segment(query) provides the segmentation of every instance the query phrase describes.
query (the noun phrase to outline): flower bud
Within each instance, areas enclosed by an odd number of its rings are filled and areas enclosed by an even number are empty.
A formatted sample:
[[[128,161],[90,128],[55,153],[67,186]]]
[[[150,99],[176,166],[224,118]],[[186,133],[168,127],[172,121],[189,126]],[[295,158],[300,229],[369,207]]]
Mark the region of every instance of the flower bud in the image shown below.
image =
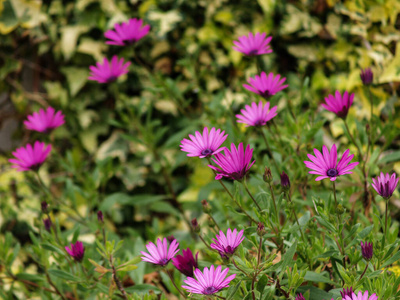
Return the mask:
[[[373,253],[373,243],[369,243],[367,242],[363,243],[361,240],[361,250],[363,258],[368,261],[372,259]]]
[[[44,219],[43,221],[45,229],[49,232],[50,232],[52,226],[52,222],[50,218],[46,218],[48,219]]]
[[[263,180],[268,183],[271,183],[273,179],[271,170],[267,167],[265,167],[265,170],[263,176]]]
[[[47,214],[48,212],[48,203],[46,201],[42,201],[41,204],[41,209],[44,214]]]
[[[360,76],[361,79],[364,85],[371,85],[373,81],[373,73],[371,69],[370,68],[363,69],[361,69]]]
[[[100,209],[97,213],[97,217],[99,222],[103,223],[104,222],[104,218],[103,214],[101,210]]]
[[[191,220],[192,228],[193,229],[195,233],[199,233],[200,231],[200,227],[198,223],[196,218],[195,218]]]
[[[172,235],[168,236],[167,237],[167,241],[168,239],[169,243],[172,243],[175,239],[176,238]]]
[[[345,211],[345,209],[342,204],[338,204],[336,208],[336,212],[338,215],[342,215]]]
[[[305,300],[304,296],[300,293],[296,296],[295,300]]]
[[[288,175],[283,171],[281,175],[280,176],[281,180],[281,184],[282,188],[284,191],[288,191],[290,188],[290,181]]]
[[[257,228],[257,235],[261,237],[266,233],[264,224],[261,222],[259,222]]]
[[[366,132],[369,133],[370,131],[370,126],[368,122],[365,127],[366,128]]]
[[[211,207],[207,201],[208,200],[203,199],[201,202],[203,208],[203,212],[207,214],[210,214],[211,210]]]

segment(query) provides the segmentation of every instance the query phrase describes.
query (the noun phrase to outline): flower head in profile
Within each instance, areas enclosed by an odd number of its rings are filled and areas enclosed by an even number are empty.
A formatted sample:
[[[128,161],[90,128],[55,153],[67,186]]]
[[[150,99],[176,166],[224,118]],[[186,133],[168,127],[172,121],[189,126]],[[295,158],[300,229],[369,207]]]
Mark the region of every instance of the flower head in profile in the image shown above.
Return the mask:
[[[51,145],[46,145],[42,142],[36,141],[33,146],[33,148],[31,144],[28,144],[24,147],[17,148],[12,154],[13,154],[15,158],[9,159],[9,162],[13,164],[11,168],[17,168],[18,171],[26,171],[30,170],[37,171],[46,159],[51,150]]]
[[[102,64],[97,61],[96,66],[90,66],[91,73],[88,79],[91,80],[96,81],[100,83],[109,83],[115,81],[119,77],[124,74],[128,73],[128,68],[131,63],[127,62],[125,63],[123,58],[119,59],[115,54],[109,62],[105,57]]]
[[[367,242],[363,243],[361,240],[361,250],[363,258],[368,261],[372,259],[373,253],[373,243],[369,243]]]
[[[183,255],[176,255],[178,256],[172,258],[172,263],[176,268],[179,271],[183,274],[189,277],[193,277],[194,271],[194,269],[198,268],[197,257],[198,257],[198,253],[197,252],[195,257],[194,257],[192,252],[189,247],[185,250],[182,250]]]
[[[216,239],[212,239],[214,243],[210,244],[211,248],[215,249],[219,251],[221,255],[229,256],[233,255],[237,248],[244,239],[243,234],[244,231],[237,232],[237,228],[232,231],[229,227],[226,236],[221,230],[218,236],[218,234],[216,235]]]
[[[236,274],[233,274],[225,278],[230,268],[227,268],[221,271],[221,266],[217,266],[216,270],[212,264],[209,270],[206,266],[202,272],[198,269],[195,270],[194,273],[196,279],[189,277],[183,281],[188,285],[182,285],[182,287],[192,293],[206,295],[211,295],[217,293],[224,288],[229,287],[229,283],[236,277]]]
[[[352,293],[352,295],[351,296],[347,295],[341,300],[377,300],[378,298],[376,294],[375,293],[370,296],[368,294],[370,293],[367,291],[365,291],[364,294],[360,291],[359,290],[358,294]]]
[[[353,291],[352,287],[348,288],[343,288],[342,292],[341,290],[340,293],[343,299],[344,298],[347,296],[351,297],[353,293]]]
[[[70,247],[66,246],[65,249],[76,261],[80,262],[83,260],[84,254],[85,249],[82,242],[78,241],[77,240],[75,244],[71,243]]]
[[[141,251],[142,256],[142,260],[148,262],[158,265],[163,266],[167,265],[169,262],[179,251],[178,247],[179,243],[174,239],[168,248],[168,241],[165,237],[162,241],[159,237],[157,240],[157,247],[154,243],[150,242],[146,245],[146,247],[149,253]]]
[[[27,120],[23,121],[27,129],[40,132],[49,132],[54,129],[64,124],[64,116],[61,111],[55,112],[55,108],[49,107],[45,110],[40,108],[39,112],[35,112],[31,115],[28,115]]]
[[[183,139],[180,146],[182,151],[188,152],[187,156],[192,157],[197,156],[201,158],[209,157],[223,150],[225,148],[219,148],[226,139],[228,135],[225,135],[225,131],[217,130],[213,128],[209,131],[207,127],[205,127],[202,134],[198,131],[195,132],[195,136],[189,134],[190,140],[186,139]]]
[[[255,102],[251,103],[251,106],[247,105],[246,104],[245,109],[241,109],[241,114],[236,115],[238,123],[242,123],[246,124],[246,127],[253,126],[261,126],[265,125],[269,121],[277,115],[277,105],[270,109],[270,104],[268,101],[264,106],[261,100],[258,105]]]
[[[396,188],[400,178],[396,178],[396,174],[389,175],[389,173],[384,174],[381,172],[380,176],[376,177],[377,178],[372,178],[373,183],[372,184],[373,187],[379,195],[386,199],[389,199],[392,195]]]
[[[302,293],[301,293],[297,294],[297,295],[295,299],[296,300],[305,300],[304,295],[303,297]]]
[[[116,24],[113,31],[112,29],[105,32],[104,35],[108,40],[106,44],[122,46],[130,45],[135,43],[148,34],[150,29],[150,25],[143,26],[143,20],[134,18],[126,22],[120,24]]]
[[[355,166],[359,164],[359,162],[349,163],[355,155],[349,155],[349,151],[347,148],[338,164],[337,159],[337,151],[335,143],[329,152],[325,144],[322,149],[322,154],[318,149],[314,149],[315,156],[307,154],[308,158],[312,161],[304,161],[305,165],[310,169],[311,169],[310,174],[314,174],[321,175],[316,178],[316,181],[319,181],[328,177],[331,181],[335,181],[338,176],[348,174],[352,174],[351,170],[355,168]]]
[[[329,111],[333,112],[334,113],[339,117],[343,119],[345,119],[347,116],[349,109],[353,102],[354,97],[354,93],[350,94],[346,91],[344,92],[342,97],[339,91],[335,91],[335,95],[330,95],[324,99],[326,103],[322,104],[323,107]]]
[[[281,182],[281,187],[285,190],[289,190],[290,188],[290,180],[287,174],[283,171],[281,175],[280,174]]]
[[[52,222],[50,218],[47,218],[43,220],[44,226],[47,231],[50,232],[50,230],[52,226]]]
[[[215,179],[218,180],[225,177],[235,180],[241,181],[248,172],[252,166],[255,162],[255,160],[251,162],[253,150],[248,144],[245,150],[243,150],[243,143],[240,143],[237,148],[232,142],[231,147],[231,151],[227,148],[224,149],[224,155],[218,152],[215,156],[215,159],[211,159],[219,166],[219,168],[211,165],[208,166],[217,172]]]
[[[251,76],[248,80],[249,85],[247,84],[243,84],[243,87],[250,91],[255,93],[265,98],[268,98],[274,95],[280,91],[288,87],[288,85],[284,85],[286,78],[284,77],[282,78],[278,73],[275,77],[272,72],[267,75],[264,71],[260,75],[256,75],[253,79]]]
[[[234,44],[233,49],[237,51],[242,53],[247,56],[254,56],[266,54],[273,52],[269,44],[273,36],[266,37],[266,33],[257,33],[254,35],[250,32],[247,37],[246,35],[238,37],[238,41],[233,41]]]
[[[367,69],[361,69],[360,76],[361,79],[364,85],[368,85],[372,84],[373,80],[373,73],[371,69],[369,68],[365,68]]]

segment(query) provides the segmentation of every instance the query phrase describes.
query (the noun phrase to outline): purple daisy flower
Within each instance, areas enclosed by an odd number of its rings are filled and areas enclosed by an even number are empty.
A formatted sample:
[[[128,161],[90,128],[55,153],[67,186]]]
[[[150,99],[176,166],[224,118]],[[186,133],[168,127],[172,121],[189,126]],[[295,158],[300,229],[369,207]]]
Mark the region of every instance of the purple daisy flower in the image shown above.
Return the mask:
[[[376,177],[377,178],[372,178],[373,183],[372,184],[373,187],[379,195],[386,199],[389,199],[392,195],[396,188],[400,178],[396,178],[396,174],[389,175],[389,173],[386,173],[386,175],[381,172],[380,176]]]
[[[364,85],[368,85],[372,84],[373,80],[373,73],[371,69],[370,68],[366,68],[365,70],[361,69],[360,76],[361,79]]]
[[[230,152],[228,148],[224,148],[224,155],[218,152],[215,156],[215,159],[212,159],[220,168],[210,165],[208,166],[218,173],[215,178],[217,180],[221,179],[222,177],[226,177],[231,179],[240,181],[247,174],[249,170],[256,161],[251,162],[252,157],[253,149],[250,149],[250,145],[247,146],[244,152],[243,149],[243,143],[240,143],[237,148],[232,142]]]
[[[122,58],[119,60],[115,54],[109,62],[105,57],[102,64],[97,61],[96,66],[90,66],[91,73],[88,79],[91,80],[96,81],[100,83],[107,83],[115,81],[119,77],[124,74],[128,73],[128,67],[130,66],[131,62],[124,63],[124,59]]]
[[[66,246],[65,249],[76,261],[80,262],[83,260],[84,254],[85,249],[82,242],[78,241],[77,240],[75,244],[71,243],[70,247]]]
[[[25,147],[21,147],[17,149],[12,153],[16,159],[9,159],[9,162],[13,164],[11,168],[17,168],[18,171],[26,171],[31,170],[35,171],[39,169],[46,159],[51,150],[51,145],[46,146],[44,142],[35,141],[33,148],[31,144],[27,144]]]
[[[353,291],[352,287],[348,288],[343,288],[343,291],[340,291],[340,293],[343,299],[344,298],[347,296],[351,297],[353,293]]]
[[[247,56],[253,56],[271,53],[273,52],[269,44],[273,36],[266,37],[266,33],[257,33],[254,35],[250,32],[247,37],[246,35],[238,37],[238,41],[232,41],[236,45],[231,48],[237,51],[241,52]]]
[[[194,136],[190,134],[189,135],[190,140],[186,139],[183,139],[180,146],[182,151],[188,152],[187,156],[192,157],[197,156],[201,158],[209,157],[223,150],[225,148],[219,148],[226,139],[228,135],[224,135],[226,131],[217,130],[213,128],[209,131],[206,126],[203,130],[203,135],[201,135],[199,131],[196,131]]]
[[[162,266],[166,266],[169,262],[179,251],[178,247],[179,243],[175,240],[172,241],[168,250],[168,242],[166,237],[162,241],[159,237],[157,240],[157,247],[154,243],[150,242],[145,246],[150,254],[143,251],[141,251],[142,256],[142,260],[148,262],[158,265]]]
[[[203,274],[198,268],[194,272],[196,279],[189,277],[183,281],[188,285],[182,285],[183,288],[187,290],[191,293],[207,295],[215,294],[224,288],[229,287],[229,283],[236,277],[236,273],[225,278],[230,268],[227,268],[221,271],[221,266],[218,266],[215,270],[213,265],[211,265],[210,269],[204,267]]]
[[[281,78],[280,74],[275,75],[271,72],[267,76],[265,72],[261,72],[260,76],[256,74],[254,78],[251,77],[247,80],[250,85],[246,84],[243,84],[243,87],[250,91],[255,93],[265,98],[268,98],[274,95],[278,92],[288,87],[288,85],[283,85],[286,79],[285,77]]]
[[[176,255],[178,256],[172,258],[172,263],[176,268],[179,271],[183,274],[189,277],[193,277],[194,273],[194,269],[198,268],[197,258],[198,260],[198,253],[197,251],[195,258],[193,255],[192,251],[188,247],[186,250],[182,250],[183,255]]]
[[[137,42],[142,38],[147,35],[150,29],[150,25],[143,26],[143,20],[134,18],[126,22],[119,24],[115,24],[114,30],[111,29],[105,32],[104,35],[110,41],[106,41],[106,44],[122,46],[130,45]]]
[[[246,104],[245,109],[241,109],[241,114],[236,115],[238,123],[242,123],[246,124],[246,127],[253,126],[261,126],[266,125],[266,123],[277,115],[277,105],[270,109],[270,104],[268,101],[264,106],[261,100],[258,105],[255,102],[251,103],[251,106],[247,105]]]
[[[329,95],[325,99],[326,104],[321,104],[324,108],[334,113],[339,117],[343,119],[345,119],[347,116],[349,109],[353,102],[354,97],[354,93],[350,94],[346,91],[344,92],[343,97],[338,90],[337,92],[336,90],[335,95]]]
[[[373,243],[369,243],[367,242],[363,243],[361,240],[361,250],[363,258],[368,261],[372,259],[373,253]]]
[[[55,113],[55,109],[51,107],[48,107],[47,110],[41,109],[39,111],[27,116],[27,120],[23,121],[27,129],[40,132],[49,132],[54,129],[64,124],[64,116],[60,110]]]
[[[357,295],[354,292],[351,296],[347,295],[342,299],[347,300],[377,300],[378,298],[376,294],[375,293],[370,296],[368,296],[369,291],[365,291],[364,294],[360,291],[359,291]]]
[[[349,155],[349,149],[346,150],[343,155],[338,164],[337,161],[337,151],[335,143],[331,148],[330,153],[325,144],[322,149],[323,151],[323,155],[318,149],[314,149],[315,156],[307,154],[308,158],[313,162],[308,161],[304,161],[305,164],[309,169],[314,170],[308,173],[313,174],[321,175],[316,178],[316,181],[319,181],[328,177],[331,181],[335,181],[338,176],[348,174],[352,174],[351,170],[355,168],[355,166],[359,164],[359,162],[348,163],[353,159],[354,155]]]
[[[238,234],[237,229],[232,230],[228,228],[226,236],[225,235],[221,230],[219,236],[217,233],[216,238],[218,239],[211,239],[215,242],[210,244],[211,248],[218,250],[222,256],[224,255],[229,257],[229,256],[233,255],[237,248],[244,239],[243,234],[244,230],[241,230]]]

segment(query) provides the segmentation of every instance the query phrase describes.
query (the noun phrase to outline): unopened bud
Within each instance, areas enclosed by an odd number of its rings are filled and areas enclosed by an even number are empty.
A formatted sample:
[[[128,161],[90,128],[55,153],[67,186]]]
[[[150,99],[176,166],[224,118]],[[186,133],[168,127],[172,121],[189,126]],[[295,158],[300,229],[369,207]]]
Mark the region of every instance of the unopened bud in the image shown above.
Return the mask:
[[[368,122],[365,127],[366,128],[366,132],[369,133],[370,131],[370,126]]]
[[[361,250],[363,258],[368,261],[372,259],[373,255],[373,243],[369,243],[367,242],[363,243],[361,240]]]
[[[44,214],[47,214],[48,212],[48,203],[46,201],[42,201],[41,204],[41,209]]]
[[[339,215],[343,214],[345,211],[345,209],[342,204],[338,204],[336,208],[336,213]]]
[[[203,212],[207,214],[209,214],[211,211],[211,207],[209,203],[208,204],[207,199],[206,201],[205,199],[201,201],[202,206],[203,208]]]
[[[44,219],[43,221],[45,229],[46,229],[49,233],[52,226],[52,222],[50,218],[46,218],[48,219]]]
[[[97,217],[99,222],[103,223],[104,222],[104,218],[103,214],[101,210],[100,209],[97,213]]]
[[[288,175],[283,171],[281,175],[280,174],[281,180],[281,184],[282,188],[284,191],[288,191],[290,188],[290,181]]]
[[[209,225],[212,229],[213,228],[217,225],[216,224],[213,219],[214,218],[209,217],[208,220]]]
[[[258,236],[262,237],[265,233],[266,233],[264,224],[261,222],[259,222],[257,228],[257,232]]]
[[[265,170],[263,176],[263,180],[268,183],[271,183],[273,179],[271,170],[267,167],[265,167]]]
[[[195,233],[199,233],[200,231],[200,227],[198,223],[196,218],[195,218],[191,220],[192,228],[193,229]]]
[[[360,76],[361,79],[364,85],[368,85],[372,84],[373,80],[373,73],[371,69],[370,68],[366,68],[365,70],[361,69]]]
[[[171,244],[175,239],[176,238],[172,235],[168,236],[167,235],[167,239]]]

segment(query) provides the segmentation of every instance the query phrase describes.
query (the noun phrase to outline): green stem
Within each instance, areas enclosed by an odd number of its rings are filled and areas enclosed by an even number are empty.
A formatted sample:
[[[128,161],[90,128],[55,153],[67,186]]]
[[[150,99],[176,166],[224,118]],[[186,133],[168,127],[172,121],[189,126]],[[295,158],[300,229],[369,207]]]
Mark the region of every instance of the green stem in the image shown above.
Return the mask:
[[[382,247],[381,247],[384,254],[384,250],[386,239],[387,231],[387,227],[388,211],[388,207],[389,199],[385,200],[385,229],[383,235],[382,243]]]
[[[351,139],[353,144],[355,145],[357,149],[359,154],[359,158],[362,159],[362,154],[361,150],[355,140],[352,134],[351,133],[347,123],[346,119],[343,119],[345,126],[349,135]]]
[[[262,129],[261,127],[260,130],[258,131],[260,131],[265,143],[269,153],[271,157],[270,158],[275,167],[278,172],[279,175],[281,173],[279,168],[273,156],[273,152],[271,150],[269,146],[269,144],[263,130]]]
[[[165,270],[172,283],[181,296],[185,299],[186,299],[186,295],[180,290],[182,289],[179,289],[174,280],[174,278],[173,278],[171,273],[166,269]]]
[[[260,212],[262,209],[253,196],[249,190],[247,185],[246,178],[244,178],[243,182],[242,182],[245,188],[245,189],[255,204],[259,210]]]
[[[358,281],[359,282],[362,278],[366,272],[369,265],[369,261],[368,261],[366,266],[363,272]]]
[[[336,192],[335,181],[332,181],[333,186],[333,190],[335,203],[335,214],[337,214],[338,218],[338,234],[341,246],[341,250],[343,257],[343,265],[346,270],[346,262],[345,251],[344,240],[342,235],[341,224],[341,216],[337,211],[338,204],[337,201]]]
[[[233,264],[237,269],[243,273],[248,277],[251,278],[251,277],[247,272],[243,270],[238,266],[233,258],[231,260]]]

